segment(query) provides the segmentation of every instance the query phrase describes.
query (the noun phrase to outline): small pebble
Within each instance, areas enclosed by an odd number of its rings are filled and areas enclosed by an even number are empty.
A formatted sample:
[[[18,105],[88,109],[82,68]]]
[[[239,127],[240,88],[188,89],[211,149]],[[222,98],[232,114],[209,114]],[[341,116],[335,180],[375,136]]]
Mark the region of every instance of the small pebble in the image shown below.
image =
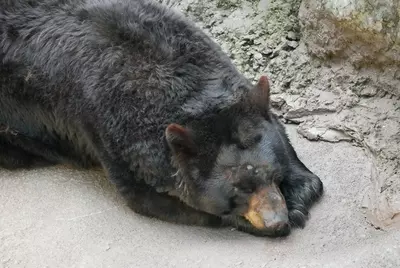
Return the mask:
[[[254,59],[259,60],[263,58],[262,54],[258,52],[255,52],[254,55]]]
[[[293,48],[297,48],[299,44],[298,43],[297,41],[288,41],[287,44],[287,46]]]
[[[263,41],[259,39],[255,39],[257,40],[254,40],[254,44],[256,45],[260,45],[262,42]]]
[[[273,50],[269,48],[266,48],[266,50],[265,48],[263,52],[262,50],[262,54],[266,55],[267,56],[271,55],[273,52]]]
[[[287,39],[290,40],[294,41],[298,40],[298,36],[295,32],[291,31],[289,31],[287,35]]]

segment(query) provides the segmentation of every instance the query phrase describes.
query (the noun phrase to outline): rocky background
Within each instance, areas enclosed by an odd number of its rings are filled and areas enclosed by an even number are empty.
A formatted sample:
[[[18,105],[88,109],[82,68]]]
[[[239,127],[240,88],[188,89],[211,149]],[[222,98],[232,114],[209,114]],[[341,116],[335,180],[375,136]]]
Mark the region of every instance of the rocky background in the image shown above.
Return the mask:
[[[215,39],[231,57],[240,70],[250,78],[255,80],[264,72],[271,78],[273,107],[286,123],[298,125],[298,132],[308,140],[330,142],[346,142],[362,147],[370,162],[370,186],[366,189],[354,189],[356,193],[365,192],[363,200],[359,200],[360,210],[364,211],[366,220],[378,229],[387,229],[400,225],[400,27],[400,0],[392,0],[228,0],[187,0],[165,1],[190,17]]]

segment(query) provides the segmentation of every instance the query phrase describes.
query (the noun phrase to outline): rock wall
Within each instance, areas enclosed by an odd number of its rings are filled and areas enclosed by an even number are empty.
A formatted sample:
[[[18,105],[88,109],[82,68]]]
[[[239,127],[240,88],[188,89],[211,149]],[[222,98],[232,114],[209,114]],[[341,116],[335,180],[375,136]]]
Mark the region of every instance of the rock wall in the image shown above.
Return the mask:
[[[357,70],[377,70],[379,74],[382,86],[393,95],[400,96],[400,29],[399,25],[400,19],[400,0],[375,0],[371,1],[363,0],[325,0],[321,1],[311,0],[304,0],[299,11],[299,16],[302,26],[303,40],[312,55],[326,61],[333,61],[339,64],[344,61],[351,63]]]
[[[363,207],[367,209],[367,217],[375,226],[383,228],[388,227],[400,221],[400,153],[400,19],[400,0],[395,0],[303,0],[299,10],[299,18],[301,26],[302,40],[306,47],[309,54],[320,62],[327,68],[338,71],[335,78],[337,86],[345,86],[355,94],[355,102],[335,115],[341,123],[333,123],[332,119],[315,122],[308,122],[300,127],[300,131],[305,135],[310,138],[337,134],[337,126],[344,135],[344,139],[354,138],[357,144],[364,147],[371,160],[371,185],[364,201]],[[323,125],[323,129],[318,129],[314,125]]]
[[[368,222],[379,228],[390,228],[400,223],[400,53],[399,0],[248,0],[179,0],[170,2],[194,20],[222,46],[244,74],[255,80],[264,72],[270,76],[273,89],[271,98],[275,109],[287,123],[298,124],[298,132],[309,140],[332,142],[348,142],[363,148],[370,161],[371,184],[365,189],[353,189],[365,193],[364,199],[359,201],[360,211],[364,212]]]

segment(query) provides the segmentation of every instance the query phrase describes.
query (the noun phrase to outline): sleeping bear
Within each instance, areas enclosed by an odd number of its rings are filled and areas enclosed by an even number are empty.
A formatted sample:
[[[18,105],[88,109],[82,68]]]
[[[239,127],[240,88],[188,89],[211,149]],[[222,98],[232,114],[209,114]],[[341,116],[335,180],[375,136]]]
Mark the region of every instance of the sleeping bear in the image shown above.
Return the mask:
[[[233,226],[242,231],[259,236],[287,236],[293,227],[304,227],[311,207],[323,195],[323,183],[298,158],[278,117],[270,109],[270,82],[263,74],[255,84],[241,74],[217,44],[192,22],[176,11],[155,1],[145,0],[15,0],[0,2],[0,165],[7,169],[23,168],[64,163],[87,168],[100,166],[134,212],[178,224],[209,226],[213,227]]]

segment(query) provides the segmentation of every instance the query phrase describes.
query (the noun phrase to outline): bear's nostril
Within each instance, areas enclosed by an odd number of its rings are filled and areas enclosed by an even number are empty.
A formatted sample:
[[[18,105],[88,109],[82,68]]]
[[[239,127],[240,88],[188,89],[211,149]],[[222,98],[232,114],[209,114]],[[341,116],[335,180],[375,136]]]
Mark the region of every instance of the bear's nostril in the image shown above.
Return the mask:
[[[285,222],[283,223],[281,223],[277,225],[277,230],[281,230],[279,231],[284,230],[288,228],[289,228],[289,224]]]

